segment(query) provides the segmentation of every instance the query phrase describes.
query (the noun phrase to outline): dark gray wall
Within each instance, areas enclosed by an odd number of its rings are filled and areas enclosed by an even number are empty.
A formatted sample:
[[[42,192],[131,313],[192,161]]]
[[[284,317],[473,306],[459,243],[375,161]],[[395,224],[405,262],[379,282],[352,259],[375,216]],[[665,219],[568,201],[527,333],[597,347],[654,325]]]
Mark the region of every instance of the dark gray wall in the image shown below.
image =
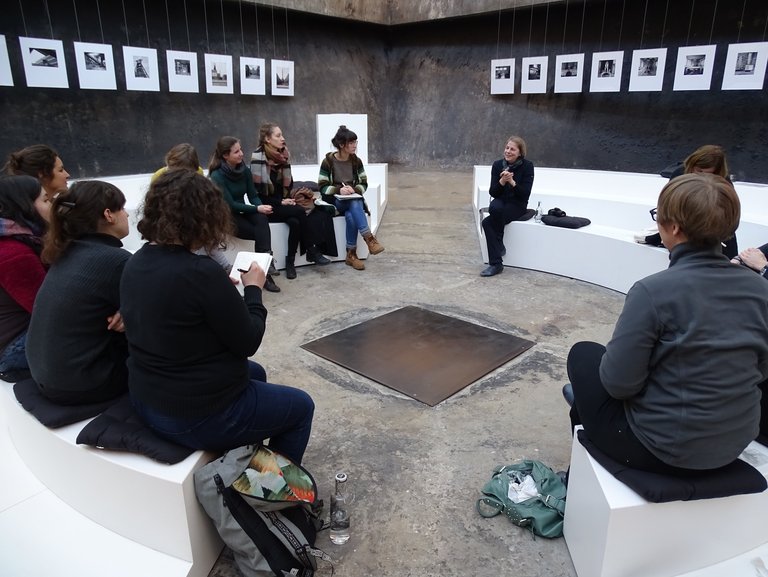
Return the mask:
[[[89,0],[49,3],[50,23],[43,0],[23,0],[23,17],[18,2],[4,9],[0,32],[6,36],[16,87],[0,87],[5,130],[0,135],[0,156],[31,143],[46,142],[58,149],[69,171],[77,177],[152,171],[161,164],[165,151],[179,141],[194,143],[205,163],[219,135],[238,135],[247,149],[253,148],[260,123],[278,121],[287,136],[296,163],[315,162],[315,114],[341,112],[369,114],[369,159],[399,165],[467,169],[473,164],[486,164],[499,157],[507,135],[517,132],[528,140],[529,156],[537,165],[654,172],[704,143],[719,143],[727,149],[731,168],[737,179],[768,182],[768,111],[764,91],[720,91],[728,43],[764,41],[768,9],[764,2],[717,2],[713,0],[602,0],[578,1],[419,24],[386,27],[226,1],[172,0],[161,2],[127,0],[123,3]],[[201,78],[204,52],[238,55],[295,60],[296,72],[295,97],[239,96],[239,79],[235,78],[235,95],[196,94],[169,93],[165,73],[165,49],[197,51]],[[105,42],[114,45],[118,91],[26,88],[17,36],[63,39],[71,87],[78,86],[72,41],[102,42],[102,28]],[[625,50],[621,93],[588,93],[588,76],[581,94],[553,94],[553,67],[556,54],[584,52],[588,73],[593,51]],[[522,57],[550,55],[549,92],[541,95],[489,95],[490,59],[516,57],[518,86]],[[672,92],[677,47],[711,43],[718,45],[711,92]],[[158,49],[161,92],[126,92],[121,47],[127,44],[126,27],[131,45]],[[668,47],[663,93],[627,93],[632,49]]]

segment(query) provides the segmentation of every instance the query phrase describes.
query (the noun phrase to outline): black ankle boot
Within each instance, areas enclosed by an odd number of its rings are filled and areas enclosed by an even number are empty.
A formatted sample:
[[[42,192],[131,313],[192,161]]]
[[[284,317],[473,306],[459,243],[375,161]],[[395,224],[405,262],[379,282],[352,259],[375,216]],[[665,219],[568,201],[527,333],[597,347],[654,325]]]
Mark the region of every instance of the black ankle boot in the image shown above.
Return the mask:
[[[271,275],[267,275],[266,280],[264,286],[264,290],[271,292],[280,292],[281,290],[276,284],[273,279]]]
[[[311,248],[313,249],[308,249],[306,258],[308,262],[311,262],[323,266],[331,263],[331,260],[326,257],[316,248]]]
[[[295,279],[297,276],[293,258],[286,258],[285,268],[286,274],[286,279]]]

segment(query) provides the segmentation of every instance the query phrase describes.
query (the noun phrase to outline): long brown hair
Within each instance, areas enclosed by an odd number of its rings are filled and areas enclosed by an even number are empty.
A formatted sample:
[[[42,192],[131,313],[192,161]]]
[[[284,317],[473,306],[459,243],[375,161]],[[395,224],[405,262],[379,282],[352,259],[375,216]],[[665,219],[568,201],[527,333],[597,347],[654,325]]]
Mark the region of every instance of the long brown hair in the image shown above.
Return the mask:
[[[209,164],[209,174],[220,167],[224,160],[224,155],[230,152],[231,148],[237,143],[239,142],[239,139],[231,136],[223,136],[217,141],[215,150],[211,157]]]

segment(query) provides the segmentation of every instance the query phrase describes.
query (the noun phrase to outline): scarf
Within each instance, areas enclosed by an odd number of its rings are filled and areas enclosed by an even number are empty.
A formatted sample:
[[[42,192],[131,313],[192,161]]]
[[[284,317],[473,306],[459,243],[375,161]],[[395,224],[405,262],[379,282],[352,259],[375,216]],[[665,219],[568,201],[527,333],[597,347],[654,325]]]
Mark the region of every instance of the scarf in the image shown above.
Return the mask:
[[[510,172],[515,170],[520,167],[523,163],[523,156],[519,156],[514,162],[510,164],[505,159],[503,162],[503,168]]]
[[[26,226],[15,221],[5,218],[0,218],[0,238],[11,238],[20,242],[30,247],[39,255],[42,249],[42,241],[40,237],[42,231],[36,231],[37,227],[31,224]]]
[[[244,174],[245,166],[244,162],[242,162],[235,167],[231,167],[226,161],[223,161],[220,166],[220,168],[225,177],[231,181],[237,182],[243,178]]]
[[[266,195],[270,196],[274,195],[274,183],[282,183],[283,197],[288,197],[292,180],[291,168],[289,162],[290,154],[286,146],[281,151],[266,142],[253,153],[251,163],[254,181],[257,186],[263,183],[267,185],[267,190]],[[272,178],[273,172],[277,178]]]

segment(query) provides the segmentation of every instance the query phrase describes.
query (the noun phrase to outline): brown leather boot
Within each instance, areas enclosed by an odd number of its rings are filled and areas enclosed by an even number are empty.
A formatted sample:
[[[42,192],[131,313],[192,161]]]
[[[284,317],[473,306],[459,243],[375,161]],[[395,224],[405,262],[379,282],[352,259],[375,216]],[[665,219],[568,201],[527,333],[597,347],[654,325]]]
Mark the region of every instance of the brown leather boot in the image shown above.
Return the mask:
[[[347,252],[345,260],[345,264],[351,266],[356,270],[364,270],[365,268],[364,262],[358,258],[356,253],[356,249],[347,249]]]
[[[385,250],[383,246],[378,241],[372,233],[369,233],[363,237],[368,247],[370,253],[373,255],[379,254]]]

